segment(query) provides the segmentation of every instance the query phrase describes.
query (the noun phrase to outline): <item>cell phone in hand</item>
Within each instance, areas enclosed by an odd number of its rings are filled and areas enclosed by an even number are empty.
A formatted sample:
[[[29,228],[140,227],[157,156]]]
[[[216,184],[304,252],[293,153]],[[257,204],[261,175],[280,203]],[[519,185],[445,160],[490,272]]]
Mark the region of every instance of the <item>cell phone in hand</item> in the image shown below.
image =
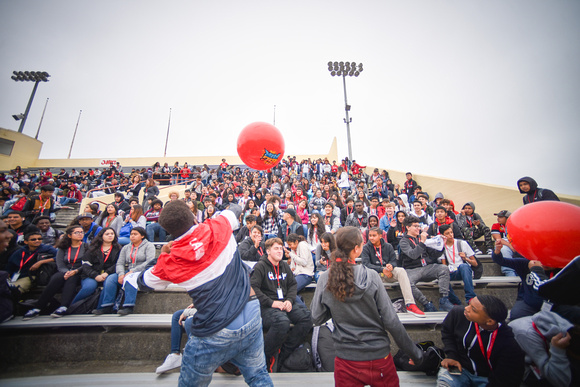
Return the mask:
[[[450,365],[448,369],[449,374],[454,375],[461,375],[461,372],[458,367]]]

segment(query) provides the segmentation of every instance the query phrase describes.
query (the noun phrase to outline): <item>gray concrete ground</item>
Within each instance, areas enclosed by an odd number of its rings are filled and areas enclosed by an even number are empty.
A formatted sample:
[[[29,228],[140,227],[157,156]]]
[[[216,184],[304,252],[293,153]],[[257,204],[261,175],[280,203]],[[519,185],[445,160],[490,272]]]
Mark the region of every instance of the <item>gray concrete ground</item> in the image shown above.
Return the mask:
[[[179,373],[171,373],[158,376],[154,372],[148,373],[126,373],[92,374],[62,375],[8,379],[0,379],[0,385],[7,387],[35,387],[39,386],[48,387],[85,386],[142,386],[146,385],[161,386],[176,386],[178,381]],[[296,386],[301,385],[324,386],[334,386],[333,373],[280,373],[271,375],[275,386]],[[398,372],[400,386],[411,386],[418,387],[435,385],[436,378],[426,376],[422,373]],[[219,387],[224,386],[242,386],[246,385],[242,377],[220,374],[215,374],[212,381],[211,386]]]

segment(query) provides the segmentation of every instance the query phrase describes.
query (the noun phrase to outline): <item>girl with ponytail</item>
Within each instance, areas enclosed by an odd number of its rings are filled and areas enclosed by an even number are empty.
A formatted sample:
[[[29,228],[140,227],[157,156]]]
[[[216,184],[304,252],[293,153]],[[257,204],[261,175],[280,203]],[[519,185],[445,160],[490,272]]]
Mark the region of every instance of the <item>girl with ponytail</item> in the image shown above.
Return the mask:
[[[312,316],[317,326],[332,318],[335,327],[333,336],[336,353],[334,374],[335,386],[360,386],[370,384],[374,386],[399,386],[399,381],[390,352],[390,341],[387,331],[392,335],[398,346],[408,354],[417,366],[423,362],[423,352],[413,343],[397,316],[378,273],[354,262],[362,253],[363,243],[360,231],[354,227],[344,227],[339,229],[335,235],[337,249],[331,255],[331,264],[328,270],[321,273],[311,306]]]

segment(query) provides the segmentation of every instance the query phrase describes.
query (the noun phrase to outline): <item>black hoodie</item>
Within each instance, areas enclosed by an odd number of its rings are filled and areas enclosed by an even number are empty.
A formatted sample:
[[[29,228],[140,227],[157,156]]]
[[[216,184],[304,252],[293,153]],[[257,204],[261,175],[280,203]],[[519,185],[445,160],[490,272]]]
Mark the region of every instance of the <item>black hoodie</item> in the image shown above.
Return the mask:
[[[297,283],[291,269],[284,259],[279,262],[276,270],[268,258],[266,253],[255,266],[250,279],[251,285],[254,290],[262,308],[265,309],[271,308],[274,301],[290,301],[293,305],[296,298],[297,292]],[[283,293],[283,299],[279,299],[277,291],[278,283]]]
[[[519,190],[521,194],[526,194],[523,198],[524,205],[538,201],[547,201],[545,200],[559,201],[559,199],[555,193],[549,189],[539,188],[537,182],[532,178],[527,176],[521,178],[517,181],[517,185]],[[529,192],[524,192],[520,189],[519,185],[521,181],[527,182],[530,186]]]

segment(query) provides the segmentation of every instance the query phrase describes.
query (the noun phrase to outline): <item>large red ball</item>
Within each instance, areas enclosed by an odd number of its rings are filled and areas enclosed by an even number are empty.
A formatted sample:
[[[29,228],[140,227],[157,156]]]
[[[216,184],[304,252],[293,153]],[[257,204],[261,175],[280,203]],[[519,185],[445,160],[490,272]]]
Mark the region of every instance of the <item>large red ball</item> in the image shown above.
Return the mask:
[[[284,140],[280,131],[273,125],[263,122],[255,122],[246,126],[239,135],[237,143],[237,150],[238,154],[242,160],[248,167],[260,170],[266,170],[272,168],[282,160],[284,154],[285,146]]]
[[[572,259],[580,254],[580,214],[580,207],[568,203],[556,201],[541,201],[525,205],[516,210],[508,219],[507,228],[511,242],[515,250],[528,259],[541,261],[545,266],[561,268],[568,264]]]

